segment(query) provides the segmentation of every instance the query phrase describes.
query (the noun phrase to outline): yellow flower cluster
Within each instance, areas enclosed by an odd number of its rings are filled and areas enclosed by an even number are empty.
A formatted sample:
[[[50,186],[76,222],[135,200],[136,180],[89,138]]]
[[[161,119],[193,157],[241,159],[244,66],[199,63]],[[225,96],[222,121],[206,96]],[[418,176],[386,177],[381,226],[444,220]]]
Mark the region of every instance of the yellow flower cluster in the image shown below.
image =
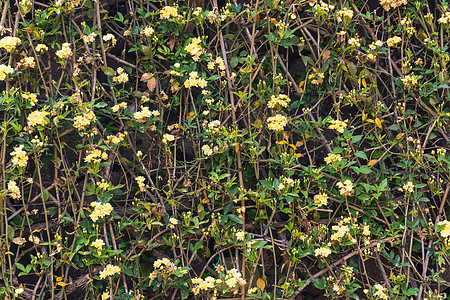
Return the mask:
[[[63,42],[62,47],[60,50],[56,51],[56,54],[59,58],[64,59],[68,58],[72,55],[72,51],[70,45],[70,43],[64,43]]]
[[[346,180],[342,183],[343,182],[338,182],[337,185],[340,189],[340,194],[343,196],[350,196],[352,195],[354,191],[353,189],[353,185],[351,181],[350,180]]]
[[[404,186],[403,184],[403,187],[398,190],[403,191],[405,191],[407,193],[413,193],[414,191],[414,184],[412,182],[408,181]]]
[[[38,53],[47,51],[48,49],[48,47],[44,44],[38,44],[35,49]]]
[[[334,225],[336,226],[332,226],[332,230],[336,231],[335,233],[331,235],[330,239],[333,241],[335,241],[339,242],[345,237],[348,235],[349,238],[351,238],[351,236],[349,233],[349,229],[348,225]]]
[[[95,122],[96,118],[96,117],[93,111],[89,110],[83,115],[79,115],[74,118],[74,122],[75,121],[73,125],[78,131],[81,131],[87,128],[91,123],[91,122]]]
[[[40,148],[42,148],[44,146],[44,142],[40,140],[39,140],[38,136],[35,136],[31,141],[31,143],[35,145],[35,147]]]
[[[408,88],[414,87],[418,82],[418,76],[414,75],[416,74],[411,74],[409,75],[405,75],[405,77],[401,79],[405,87]]]
[[[324,77],[325,77],[323,72],[318,71],[317,69],[313,68],[315,72],[310,74],[308,77],[312,84],[317,85],[321,84],[323,81]]]
[[[278,132],[283,130],[286,125],[288,121],[288,119],[284,116],[280,114],[275,115],[277,116],[269,117],[267,120],[268,128],[271,130]]]
[[[142,110],[138,112],[134,113],[134,115],[133,115],[137,122],[141,123],[145,123],[146,122],[146,118],[152,117],[152,116],[156,117],[160,115],[159,111],[157,110],[150,111],[148,107],[142,107]]]
[[[324,206],[328,204],[328,196],[324,193],[320,193],[314,196],[314,203],[317,204],[318,207],[320,207]]]
[[[21,95],[24,100],[28,100],[31,106],[36,106],[34,105],[38,102],[37,95],[37,94],[26,92],[28,93],[22,93]]]
[[[326,247],[321,247],[323,248],[319,248],[315,249],[314,253],[316,257],[328,257],[331,253],[331,252],[330,248]]]
[[[214,290],[215,288],[215,284],[216,280],[213,277],[209,276],[204,279],[198,278],[193,278],[192,281],[193,285],[192,292],[195,294],[193,295],[197,295],[202,291]]]
[[[95,222],[100,218],[110,215],[113,210],[113,208],[110,203],[107,203],[103,204],[95,201],[91,203],[91,206],[94,207],[94,211],[91,213],[90,218],[91,218],[93,222]]]
[[[147,187],[144,183],[145,179],[143,176],[137,176],[135,179],[138,185],[141,192],[145,192]]]
[[[155,30],[150,26],[148,26],[146,27],[139,32],[147,37],[150,37],[154,32]]]
[[[386,288],[383,288],[383,286],[377,283],[377,284],[374,285],[375,293],[372,295],[377,299],[386,300],[390,298],[388,294],[388,292]]]
[[[235,234],[238,241],[244,241],[245,237],[245,232],[241,230],[235,233]]]
[[[36,63],[34,58],[32,57],[24,57],[18,62],[17,66],[19,67],[30,68],[34,68],[36,67]]]
[[[372,50],[376,50],[377,47],[381,47],[383,44],[384,43],[380,40],[378,40],[374,42],[369,45],[369,49]]]
[[[446,12],[441,16],[442,17],[438,19],[438,23],[443,24],[448,24],[450,20],[450,12]]]
[[[102,179],[101,182],[97,182],[97,186],[102,190],[107,190],[109,186],[109,183],[104,180],[106,179]]]
[[[1,65],[0,66],[0,81],[4,81],[8,75],[14,72],[14,69],[11,67],[3,64]]]
[[[155,269],[167,271],[165,272],[172,272],[177,270],[178,269],[173,262],[172,262],[167,258],[162,258],[164,259],[159,259],[155,261],[153,265]]]
[[[121,272],[121,268],[118,266],[114,266],[110,264],[108,264],[105,268],[104,270],[100,271],[100,278],[103,279],[104,279],[109,276],[112,276]]]
[[[315,12],[318,13],[326,14],[331,11],[334,10],[335,6],[333,5],[329,5],[322,1],[320,1],[320,3],[314,5]],[[309,2],[312,3],[314,2]]]
[[[338,22],[342,22],[343,19],[351,19],[353,16],[354,12],[346,7],[344,7],[336,14],[336,18]]]
[[[12,159],[12,163],[15,165],[17,165],[20,167],[26,167],[28,159],[28,156],[26,155],[26,151],[23,150],[24,146],[25,145],[20,145],[16,147],[14,147],[14,152],[11,152]]]
[[[163,134],[163,138],[162,141],[164,144],[168,144],[167,143],[175,140],[175,137],[173,135],[169,134]]]
[[[120,83],[124,83],[128,82],[129,78],[127,73],[125,73],[123,68],[119,67],[117,70],[117,74],[119,75],[113,77],[113,82],[116,82],[120,84]]]
[[[117,112],[121,109],[125,109],[127,108],[127,104],[126,102],[122,102],[118,104],[113,106],[112,109],[113,112]]]
[[[29,127],[34,127],[38,125],[44,126],[48,124],[48,122],[47,118],[48,112],[42,111],[33,111],[33,112],[29,114],[27,118],[27,122]]]
[[[228,270],[226,273],[225,280],[225,284],[229,287],[227,288],[236,289],[235,291],[237,291],[237,288],[246,284],[247,283],[245,279],[242,278],[242,274],[236,269],[235,268]]]
[[[278,106],[281,107],[287,108],[289,103],[291,102],[291,100],[288,96],[284,94],[281,94],[277,96],[273,95],[272,94],[271,99],[267,104],[269,108],[274,108]]]
[[[402,37],[396,36],[395,37],[389,38],[386,42],[389,48],[390,47],[394,47],[399,43],[400,43],[402,39],[400,38]]]
[[[438,148],[436,151],[437,155],[445,156],[446,154],[446,149],[442,148]]]
[[[126,133],[126,132],[124,133],[118,133],[118,135],[111,135],[107,136],[107,140],[105,142],[106,144],[113,145],[118,144],[124,140]]]
[[[193,71],[189,73],[189,77],[184,83],[185,88],[197,87],[204,88],[207,86],[207,82],[205,78],[201,77],[198,76],[198,72],[197,71]]]
[[[401,6],[401,5],[405,5],[407,4],[407,0],[380,0],[380,3],[385,10],[388,11],[392,8],[393,9],[394,9]]]
[[[203,147],[202,145],[202,149],[201,147],[203,153],[205,156],[209,156],[213,155],[213,151],[211,147],[208,145],[204,145]]]
[[[0,48],[2,48],[6,50],[8,52],[12,52],[17,46],[21,44],[21,40],[20,39],[16,37],[7,36],[0,39]]]
[[[440,231],[440,235],[444,238],[449,238],[450,236],[450,222],[446,220],[445,220],[437,223],[437,226],[445,227],[441,230]]]
[[[178,11],[176,6],[164,6],[160,11],[160,19],[166,19],[175,18],[179,18]]]
[[[102,151],[99,149],[94,149],[92,150],[88,150],[86,151],[87,155],[84,160],[84,161],[88,163],[92,163],[96,164],[100,163],[102,159],[105,160],[109,157],[108,156],[106,152]]]
[[[91,243],[90,246],[96,248],[98,254],[100,255],[104,245],[105,245],[104,241],[101,239],[97,239]]]
[[[326,164],[331,165],[336,162],[341,161],[342,161],[342,156],[339,154],[328,153],[327,157],[323,159],[325,160]]]
[[[13,199],[20,199],[21,197],[20,190],[15,181],[11,180],[8,183],[8,191]]]
[[[219,69],[222,71],[226,70],[225,69],[225,67],[224,60],[221,58],[223,57],[218,56],[216,59],[215,63],[217,64]]]
[[[204,52],[204,50],[200,44],[201,43],[201,39],[199,38],[193,38],[191,41],[184,49],[185,50],[191,55],[194,61],[198,61],[200,57]]]
[[[343,133],[345,128],[347,127],[347,120],[343,121],[336,120],[332,120],[328,122],[332,124],[327,128],[335,130],[340,133]]]
[[[84,42],[88,44],[89,43],[90,43],[94,42],[96,37],[97,37],[97,34],[94,32],[90,33],[92,34],[87,35],[83,35],[83,37],[82,37]]]
[[[102,40],[106,42],[111,41],[112,46],[115,46],[117,41],[114,35],[109,33],[109,34],[104,35]]]
[[[351,38],[348,40],[348,44],[353,47],[360,47],[361,45],[360,41],[358,40],[360,39],[355,38]]]

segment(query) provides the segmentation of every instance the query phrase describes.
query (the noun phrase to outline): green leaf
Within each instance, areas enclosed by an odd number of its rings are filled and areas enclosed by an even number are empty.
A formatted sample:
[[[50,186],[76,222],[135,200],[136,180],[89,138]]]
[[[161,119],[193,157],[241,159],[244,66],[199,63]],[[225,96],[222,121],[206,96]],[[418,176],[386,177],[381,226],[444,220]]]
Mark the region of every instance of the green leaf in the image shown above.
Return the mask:
[[[109,67],[101,67],[101,70],[106,74],[104,75],[111,76],[115,75],[115,73],[114,69],[113,69]]]
[[[362,159],[368,160],[367,156],[364,152],[360,151],[359,151],[355,153],[355,157],[356,156]]]
[[[230,219],[236,223],[240,224],[244,224],[243,223],[242,219],[235,215],[231,214],[228,215],[229,219]]]

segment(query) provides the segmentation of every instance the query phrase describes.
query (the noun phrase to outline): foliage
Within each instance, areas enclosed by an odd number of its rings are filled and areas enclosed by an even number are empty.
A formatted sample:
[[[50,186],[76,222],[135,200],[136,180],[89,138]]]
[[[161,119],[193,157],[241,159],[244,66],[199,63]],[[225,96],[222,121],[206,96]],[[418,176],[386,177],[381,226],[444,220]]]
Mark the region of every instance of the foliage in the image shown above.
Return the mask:
[[[0,209],[1,277],[0,296],[6,299],[221,299],[316,299],[320,294],[331,299],[444,299],[449,280],[450,223],[447,219],[450,159],[447,154],[450,116],[448,75],[450,16],[447,2],[368,1],[310,2],[301,0],[205,1],[53,1],[49,3],[4,0],[2,5],[0,51],[2,163]]]

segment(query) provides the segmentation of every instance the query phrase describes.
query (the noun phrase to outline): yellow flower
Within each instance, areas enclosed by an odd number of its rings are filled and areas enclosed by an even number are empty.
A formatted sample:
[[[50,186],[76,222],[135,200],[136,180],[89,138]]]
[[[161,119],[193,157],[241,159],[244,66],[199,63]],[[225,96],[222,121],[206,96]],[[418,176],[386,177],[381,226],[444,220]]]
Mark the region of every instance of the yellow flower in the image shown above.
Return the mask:
[[[148,26],[146,28],[142,29],[140,33],[146,36],[147,37],[149,37],[154,33],[154,29],[152,27]]]
[[[14,294],[15,297],[20,297],[18,296],[24,292],[24,288],[22,287],[18,287],[20,288],[15,289]]]
[[[164,19],[177,18],[179,17],[177,7],[175,6],[166,6],[162,8],[160,12],[160,19]]]
[[[8,183],[8,191],[13,199],[20,199],[21,197],[20,190],[15,181],[10,180]]]
[[[318,207],[319,207],[327,205],[328,201],[327,202],[328,197],[325,193],[321,193],[314,196],[314,203],[318,205]]]
[[[3,37],[0,41],[0,48],[2,48],[6,50],[8,52],[12,52],[17,46],[21,44],[21,40],[20,39],[16,37],[6,36],[7,37]]]
[[[236,234],[235,234],[238,241],[244,241],[245,237],[245,232],[241,230],[241,231],[236,232]]]
[[[3,64],[1,65],[0,66],[0,81],[4,81],[8,75],[14,72],[14,69],[9,66]]]
[[[122,102],[112,107],[112,111],[114,112],[118,112],[120,108],[121,109],[125,109],[127,108],[127,104],[126,102]]]
[[[212,148],[208,145],[204,145],[202,148],[202,150],[203,154],[207,156],[211,156],[213,153],[213,152]]]
[[[127,73],[125,73],[123,68],[119,67],[117,70],[118,75],[114,77],[113,78],[113,82],[121,83],[125,83],[128,82],[129,78]]]
[[[327,157],[324,159],[326,163],[326,164],[331,165],[334,163],[342,160],[342,156],[340,154],[336,154],[328,153]]]
[[[280,114],[275,115],[277,116],[270,117],[267,119],[268,127],[271,130],[278,132],[283,130],[286,125],[288,121],[288,119],[284,116]]]
[[[97,182],[97,186],[101,189],[103,190],[107,190],[109,186],[109,183],[104,180],[106,179],[102,179],[102,181],[101,182]]]
[[[117,41],[114,35],[112,34],[107,34],[103,36],[103,41],[108,42],[106,41],[111,41],[112,46],[115,46]]]
[[[201,77],[198,76],[198,72],[194,71],[192,71],[191,73],[190,71],[189,78],[184,82],[184,86],[187,88],[196,87],[204,88],[207,86],[207,82],[205,78]]]
[[[185,50],[192,56],[194,61],[198,61],[202,53],[203,55],[204,51],[204,50],[200,44],[201,43],[201,39],[199,38],[193,38],[191,41],[184,49]]]
[[[402,39],[400,38],[402,37],[394,36],[396,37],[389,38],[386,42],[389,48],[390,47],[394,47],[399,43],[400,43]]]
[[[380,3],[386,11],[389,11],[391,8],[394,9],[402,5],[402,4],[406,5],[407,4],[407,0],[380,0]]]
[[[70,43],[64,43],[63,42],[62,47],[60,50],[56,51],[56,55],[60,58],[63,59],[68,58],[72,55],[72,51],[70,45]]]
[[[95,201],[91,203],[91,206],[94,207],[94,211],[91,213],[90,218],[91,218],[93,222],[95,222],[100,218],[110,215],[113,210],[113,207],[108,203],[103,204]]]
[[[28,159],[28,156],[26,156],[26,151],[23,150],[24,146],[25,145],[20,145],[16,147],[15,147],[13,152],[11,152],[12,160],[12,162],[14,165],[18,165],[20,167],[26,167]]]
[[[97,34],[94,32],[88,35],[83,35],[83,37],[82,37],[84,42],[86,43],[90,43],[94,42],[96,37],[97,37]]]
[[[39,53],[40,52],[44,52],[48,50],[48,47],[44,44],[38,44],[35,49],[37,53],[38,52]]]
[[[414,191],[414,186],[412,182],[408,181],[404,186],[403,184],[402,190],[406,192],[407,193],[413,193]]]
[[[37,95],[37,94],[26,92],[28,93],[22,93],[21,95],[23,99],[28,100],[31,106],[36,106],[34,105],[38,102]]]
[[[352,195],[354,191],[353,189],[353,185],[351,181],[350,180],[346,180],[342,183],[343,182],[338,182],[337,185],[340,189],[340,194],[343,196],[348,196]]]
[[[94,149],[92,150],[87,150],[86,152],[87,156],[85,157],[84,161],[88,163],[92,163],[96,164],[100,163],[102,159],[105,160],[109,157],[108,156],[106,152],[102,151],[99,149]]]
[[[291,100],[287,95],[281,94],[277,96],[273,95],[272,94],[271,99],[268,103],[268,107],[271,108],[276,108],[277,106],[287,108],[289,103],[291,102]]]
[[[345,128],[347,127],[347,120],[343,121],[335,120],[330,120],[332,121],[328,121],[332,124],[327,128],[332,129],[333,129],[340,133],[343,133]]]
[[[32,68],[36,67],[36,63],[33,57],[25,57],[21,59],[17,65],[19,66],[17,67],[22,67],[22,66],[26,68]]]
[[[110,264],[108,264],[105,268],[104,270],[100,271],[100,278],[103,279],[104,279],[109,276],[112,276],[121,272],[121,268],[118,266],[114,266]]]
[[[145,179],[143,176],[137,176],[135,179],[138,184],[139,188],[141,192],[145,192],[147,187],[144,183]]]
[[[104,245],[105,245],[104,241],[101,239],[97,239],[91,243],[90,246],[96,248],[98,250],[102,250]]]
[[[33,127],[37,126],[38,125],[44,126],[48,124],[48,122],[47,118],[48,112],[42,111],[34,111],[28,115],[27,120],[28,126]]]
[[[166,144],[171,141],[174,141],[175,137],[173,135],[169,134],[163,134],[163,138],[162,141],[165,145]]]
[[[96,118],[94,112],[90,110],[89,110],[83,115],[79,115],[74,118],[74,122],[75,121],[73,125],[78,131],[81,131],[87,128],[91,123],[91,122],[95,122]]]
[[[331,250],[327,247],[322,247],[324,248],[319,248],[315,249],[314,253],[316,257],[327,257],[331,254]]]
[[[444,229],[441,230],[440,233],[443,238],[447,238],[450,237],[450,222],[446,220],[445,220],[437,223],[438,226],[444,226]]]
[[[106,292],[102,293],[101,299],[104,300],[108,300],[110,297],[110,292],[108,291],[104,291]]]

